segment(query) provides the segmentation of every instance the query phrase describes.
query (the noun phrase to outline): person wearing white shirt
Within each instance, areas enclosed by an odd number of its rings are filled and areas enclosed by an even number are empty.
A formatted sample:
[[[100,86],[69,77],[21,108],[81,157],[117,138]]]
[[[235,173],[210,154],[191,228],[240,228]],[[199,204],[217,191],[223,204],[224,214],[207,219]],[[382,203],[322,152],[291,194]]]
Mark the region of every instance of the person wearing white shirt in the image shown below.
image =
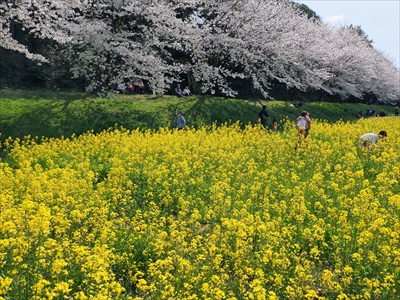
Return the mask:
[[[298,136],[301,136],[301,134],[304,138],[306,127],[307,122],[306,120],[306,116],[307,112],[303,111],[297,119],[297,122],[296,127],[298,131]]]
[[[383,140],[387,135],[386,131],[380,131],[378,134],[374,133],[367,133],[363,135],[359,138],[358,146],[359,148],[363,148],[367,147],[368,148],[373,144],[374,144],[380,140],[380,139]]]
[[[188,86],[185,86],[184,91],[183,89],[183,94],[186,96],[191,96],[192,95],[191,91],[190,91]]]

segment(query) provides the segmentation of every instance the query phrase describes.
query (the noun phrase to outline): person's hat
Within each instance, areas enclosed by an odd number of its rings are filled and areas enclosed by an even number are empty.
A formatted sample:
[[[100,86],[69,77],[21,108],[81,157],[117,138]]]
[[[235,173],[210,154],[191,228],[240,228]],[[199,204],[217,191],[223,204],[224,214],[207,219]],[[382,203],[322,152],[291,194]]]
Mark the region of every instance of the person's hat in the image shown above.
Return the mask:
[[[182,111],[180,110],[178,110],[178,113],[182,113]]]

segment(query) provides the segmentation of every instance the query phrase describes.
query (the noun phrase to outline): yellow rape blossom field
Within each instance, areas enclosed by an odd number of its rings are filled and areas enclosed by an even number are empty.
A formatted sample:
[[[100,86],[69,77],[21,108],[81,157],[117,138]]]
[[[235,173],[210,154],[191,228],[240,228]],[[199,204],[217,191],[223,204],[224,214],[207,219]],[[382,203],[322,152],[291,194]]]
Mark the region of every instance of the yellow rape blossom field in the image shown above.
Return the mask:
[[[95,135],[90,132],[78,137],[46,140],[37,145],[34,138],[26,137],[23,141],[7,139],[1,150],[8,152],[6,159],[0,162],[0,299],[343,299],[400,299],[400,144],[400,117],[361,119],[355,123],[314,121],[310,136],[298,145],[293,121],[282,122],[278,132],[274,133],[255,126],[225,125],[180,131],[165,129],[144,132],[114,128]],[[371,149],[359,151],[357,141],[363,133],[387,130],[388,138]]]

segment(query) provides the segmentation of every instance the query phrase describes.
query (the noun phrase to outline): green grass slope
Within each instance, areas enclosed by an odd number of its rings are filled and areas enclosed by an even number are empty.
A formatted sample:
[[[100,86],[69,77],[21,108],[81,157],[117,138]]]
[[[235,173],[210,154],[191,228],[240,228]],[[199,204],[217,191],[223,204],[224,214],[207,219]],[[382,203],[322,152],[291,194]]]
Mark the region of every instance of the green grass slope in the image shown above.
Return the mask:
[[[35,137],[57,138],[62,136],[69,137],[74,134],[78,135],[91,130],[96,133],[117,125],[128,129],[155,130],[161,127],[173,128],[177,110],[181,109],[184,113],[189,126],[197,127],[214,123],[219,124],[240,121],[243,125],[256,123],[258,113],[261,107],[261,102],[267,104],[269,114],[271,119],[284,120],[289,119],[294,121],[302,110],[308,110],[314,119],[322,119],[332,122],[340,120],[349,121],[356,120],[355,114],[359,111],[365,112],[367,108],[371,108],[379,112],[383,111],[389,115],[393,115],[394,107],[381,105],[373,106],[362,104],[317,103],[313,102],[305,103],[300,108],[296,108],[283,101],[263,101],[257,102],[239,99],[225,99],[220,97],[206,96],[195,96],[183,98],[177,98],[173,96],[166,96],[159,98],[148,95],[120,95],[110,98],[100,98],[72,92],[20,91],[0,90],[0,142],[9,137],[22,139],[26,136]]]

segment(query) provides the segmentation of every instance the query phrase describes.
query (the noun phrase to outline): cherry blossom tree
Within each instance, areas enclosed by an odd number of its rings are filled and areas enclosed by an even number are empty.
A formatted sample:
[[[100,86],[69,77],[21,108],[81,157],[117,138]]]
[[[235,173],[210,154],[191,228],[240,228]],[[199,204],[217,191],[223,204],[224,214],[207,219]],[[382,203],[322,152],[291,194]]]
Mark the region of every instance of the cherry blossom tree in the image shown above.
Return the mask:
[[[318,91],[346,98],[350,95],[359,98],[371,93],[380,101],[395,101],[399,99],[399,72],[385,56],[368,45],[355,31],[348,28],[332,28],[310,16],[292,2],[283,0],[78,0],[5,0],[0,3],[0,45],[5,48],[21,52],[31,59],[46,63],[52,63],[51,58],[33,52],[13,36],[13,27],[18,26],[28,34],[38,39],[52,40],[54,46],[68,62],[75,78],[85,78],[90,89],[121,90],[128,79],[139,76],[146,80],[153,91],[158,93],[186,76],[197,83],[203,92],[215,93],[222,89],[232,97],[238,92],[232,90],[226,82],[243,79],[267,99],[272,82],[277,81],[289,88],[304,91]]]
[[[382,54],[375,50],[366,39],[350,28],[332,28],[326,25],[322,25],[324,29],[320,38],[324,47],[323,51],[318,62],[322,68],[327,69],[331,75],[323,84],[323,89],[330,94],[337,95],[343,98],[351,96],[362,99],[365,94],[374,94],[379,101],[384,101],[393,102],[398,100],[400,93],[399,86],[399,71],[395,68],[393,63]],[[325,32],[331,33],[326,36]]]

